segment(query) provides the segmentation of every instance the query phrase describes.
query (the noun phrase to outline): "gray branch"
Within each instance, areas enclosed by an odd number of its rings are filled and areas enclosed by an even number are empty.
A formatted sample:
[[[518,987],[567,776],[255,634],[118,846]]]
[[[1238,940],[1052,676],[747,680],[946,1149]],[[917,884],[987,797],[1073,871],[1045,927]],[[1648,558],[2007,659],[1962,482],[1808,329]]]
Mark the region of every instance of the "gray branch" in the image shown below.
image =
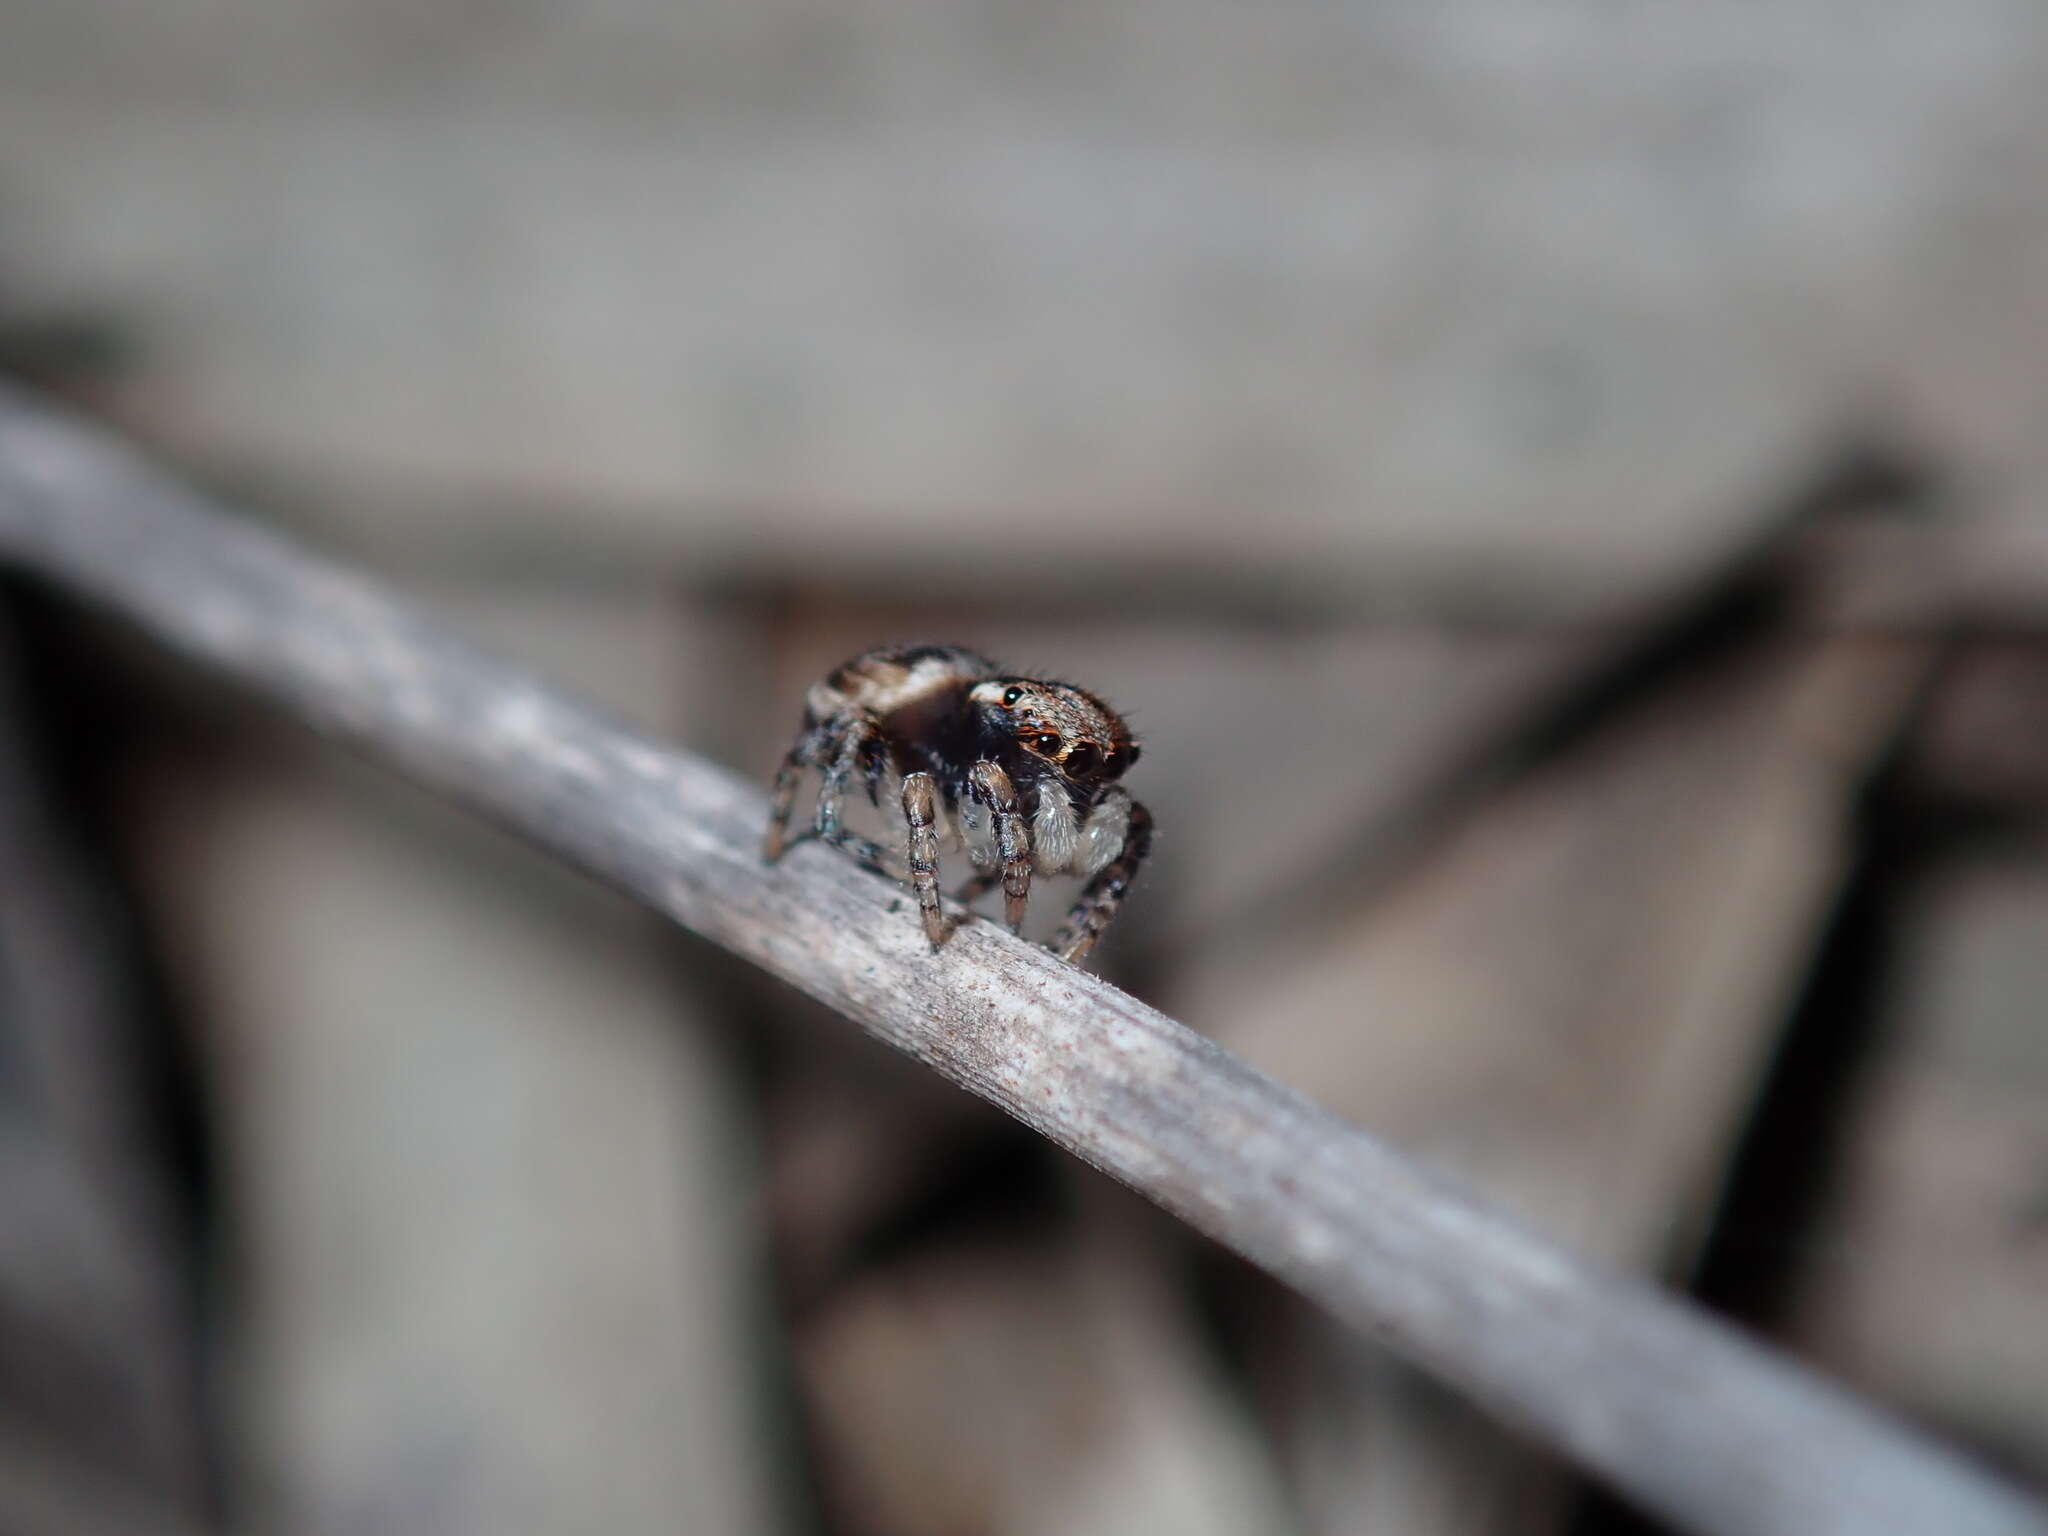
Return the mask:
[[[1722,1534],[2048,1531],[2042,1508],[1638,1279],[1602,1271],[1524,1233],[1432,1175],[1171,1019],[983,921],[968,922],[935,957],[895,887],[812,843],[770,869],[757,856],[766,802],[749,782],[630,731],[482,654],[380,588],[219,511],[101,435],[11,393],[0,393],[0,557],[135,623],[161,643],[233,679],[777,975],[1166,1208],[1684,1529]]]

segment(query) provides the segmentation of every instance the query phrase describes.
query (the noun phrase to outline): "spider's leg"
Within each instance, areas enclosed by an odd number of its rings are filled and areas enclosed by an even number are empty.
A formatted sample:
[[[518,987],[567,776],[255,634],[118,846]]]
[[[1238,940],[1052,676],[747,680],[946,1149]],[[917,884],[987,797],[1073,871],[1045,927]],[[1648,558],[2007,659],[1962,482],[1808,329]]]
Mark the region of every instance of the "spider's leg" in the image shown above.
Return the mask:
[[[778,769],[771,795],[771,807],[763,844],[763,859],[771,863],[779,859],[787,844],[787,826],[797,791],[806,768],[821,765],[826,761],[833,742],[843,729],[843,722],[837,717],[821,721],[806,710],[803,726]]]
[[[941,945],[947,930],[941,911],[938,886],[938,839],[936,829],[936,799],[934,779],[928,772],[913,772],[903,778],[902,805],[907,827],[907,860],[912,884],[917,896],[925,929],[934,951]]]
[[[835,843],[842,835],[842,817],[847,783],[853,767],[860,755],[862,737],[873,728],[873,721],[856,712],[849,711],[836,716],[823,727],[816,745],[816,762],[823,772],[814,812],[814,831],[821,840]]]
[[[1116,914],[1150,848],[1153,820],[1141,804],[1130,802],[1128,830],[1122,850],[1090,880],[1049,947],[1064,960],[1077,963],[1092,949]]]
[[[1000,765],[984,760],[973,765],[968,775],[969,796],[988,810],[993,822],[1002,870],[1006,920],[1014,933],[1021,928],[1030,889],[1032,847],[1029,824],[1019,810],[1015,787]]]
[[[840,731],[832,741],[816,806],[815,831],[820,840],[844,850],[867,867],[896,879],[901,875],[890,867],[887,853],[876,842],[845,830],[841,821],[847,784],[856,766],[882,749],[877,725],[872,715],[859,711],[842,718]]]

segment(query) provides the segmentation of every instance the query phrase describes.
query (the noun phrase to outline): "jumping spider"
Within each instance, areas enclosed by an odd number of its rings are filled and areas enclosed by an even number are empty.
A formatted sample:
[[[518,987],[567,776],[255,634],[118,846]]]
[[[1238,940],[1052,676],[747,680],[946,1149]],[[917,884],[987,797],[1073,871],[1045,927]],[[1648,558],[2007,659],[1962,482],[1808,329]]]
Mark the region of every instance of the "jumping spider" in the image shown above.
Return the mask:
[[[1117,912],[1150,845],[1152,818],[1116,781],[1140,754],[1123,721],[1096,697],[1072,685],[1003,674],[989,659],[957,646],[923,645],[865,652],[810,688],[801,729],[776,778],[763,856],[779,858],[798,785],[806,767],[823,771],[815,815],[816,835],[884,874],[904,878],[880,845],[847,831],[840,821],[849,778],[859,772],[871,803],[900,802],[906,830],[906,865],[933,948],[947,935],[937,891],[940,839],[963,848],[977,872],[957,896],[969,903],[1001,881],[1011,930],[1022,924],[1033,874],[1079,873],[1088,882],[1050,946],[1063,960],[1078,961],[1092,948]]]

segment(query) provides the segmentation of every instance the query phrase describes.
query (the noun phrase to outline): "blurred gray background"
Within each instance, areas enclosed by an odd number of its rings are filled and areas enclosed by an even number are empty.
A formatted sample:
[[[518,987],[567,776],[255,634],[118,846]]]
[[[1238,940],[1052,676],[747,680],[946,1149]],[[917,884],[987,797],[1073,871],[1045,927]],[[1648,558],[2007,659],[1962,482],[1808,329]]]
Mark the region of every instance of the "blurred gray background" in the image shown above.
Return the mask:
[[[539,671],[763,778],[817,673],[872,643],[950,638],[1096,688],[1132,713],[1161,844],[1099,968],[1566,1242],[1666,1278],[2020,1480],[2048,1486],[2048,630],[2048,14],[2018,0],[1895,5],[1021,3],[0,0],[0,367],[103,417],[245,507],[369,566]],[[1025,1134],[770,984],[174,669],[42,593],[9,587],[0,779],[0,1527],[75,1532],[1608,1533],[1646,1529],[1509,1434]]]

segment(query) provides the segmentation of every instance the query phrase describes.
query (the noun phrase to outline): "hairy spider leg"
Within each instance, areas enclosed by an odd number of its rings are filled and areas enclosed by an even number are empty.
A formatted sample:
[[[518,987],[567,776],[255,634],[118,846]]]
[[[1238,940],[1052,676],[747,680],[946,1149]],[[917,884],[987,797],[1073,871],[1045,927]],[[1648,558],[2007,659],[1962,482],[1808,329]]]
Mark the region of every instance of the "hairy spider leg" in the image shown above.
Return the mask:
[[[1019,811],[1016,790],[1010,778],[999,765],[984,759],[971,767],[966,780],[970,797],[990,812],[997,841],[997,849],[1002,865],[1006,920],[1013,932],[1020,931],[1030,891],[1032,847],[1028,822]]]
[[[941,912],[937,872],[938,848],[935,783],[930,773],[919,771],[904,776],[901,802],[907,826],[907,863],[928,938],[936,951],[948,932]]]
[[[763,858],[771,864],[780,858],[787,844],[787,825],[792,813],[795,797],[806,769],[819,764],[822,750],[828,739],[827,728],[807,715],[804,724],[777,771],[771,796],[770,812],[763,842]]]
[[[1049,946],[1062,959],[1075,964],[1088,954],[1115,916],[1150,849],[1153,824],[1149,812],[1134,800],[1130,806],[1128,831],[1122,851],[1089,881]]]
[[[830,757],[826,764],[816,806],[815,831],[821,841],[843,849],[867,867],[896,879],[901,877],[889,865],[888,854],[875,842],[845,829],[841,820],[847,784],[856,766],[885,751],[876,719],[866,711],[849,710],[833,722],[839,729],[829,745]]]
[[[779,859],[791,841],[786,832],[804,773],[811,768],[829,771],[849,731],[857,731],[863,722],[859,711],[842,710],[821,719],[807,711],[798,735],[783,759],[775,777],[763,847],[764,860],[771,863]],[[868,751],[867,772],[871,799],[876,799],[875,782],[882,768],[879,735],[871,736],[875,750]],[[844,844],[843,839],[834,833],[826,839]],[[814,829],[814,835],[825,835],[821,829]]]

